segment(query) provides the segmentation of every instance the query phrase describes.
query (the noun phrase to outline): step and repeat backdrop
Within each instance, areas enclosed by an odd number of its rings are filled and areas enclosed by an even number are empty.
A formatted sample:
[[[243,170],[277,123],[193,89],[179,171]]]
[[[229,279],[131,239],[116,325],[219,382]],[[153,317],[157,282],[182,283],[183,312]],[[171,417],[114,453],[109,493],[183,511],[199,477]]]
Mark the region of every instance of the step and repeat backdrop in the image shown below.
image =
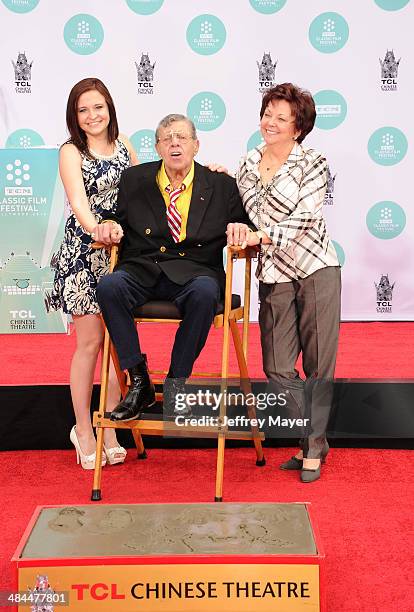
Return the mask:
[[[106,3],[99,0],[0,0],[1,43],[0,66],[0,211],[2,238],[0,242],[0,333],[65,331],[64,317],[48,311],[47,297],[53,275],[49,264],[61,240],[65,203],[57,169],[58,147],[66,140],[65,111],[68,94],[74,83],[87,76],[97,76],[105,82],[114,97],[121,131],[129,136],[142,163],[156,159],[153,133],[160,118],[171,112],[187,114],[196,124],[201,145],[198,162],[220,162],[234,172],[242,154],[260,142],[259,112],[262,93],[274,84],[289,81],[311,90],[317,105],[317,125],[304,144],[324,152],[331,168],[324,208],[328,226],[343,268],[342,320],[412,320],[414,315],[413,267],[414,253],[411,177],[413,170],[414,123],[412,119],[414,0],[311,0],[112,0]],[[253,288],[253,319],[257,318],[257,291]]]

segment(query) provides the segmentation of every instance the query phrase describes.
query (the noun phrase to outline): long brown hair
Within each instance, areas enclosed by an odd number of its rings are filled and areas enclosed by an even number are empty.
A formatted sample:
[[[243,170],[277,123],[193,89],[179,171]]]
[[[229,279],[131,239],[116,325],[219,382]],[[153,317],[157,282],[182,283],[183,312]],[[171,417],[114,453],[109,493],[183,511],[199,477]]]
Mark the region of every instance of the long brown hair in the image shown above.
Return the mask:
[[[79,126],[77,117],[78,103],[79,97],[87,91],[96,90],[104,97],[108,107],[110,119],[108,127],[108,143],[114,143],[118,137],[119,131],[114,103],[109,91],[102,81],[97,78],[85,78],[74,85],[69,95],[66,112],[66,121],[68,130],[70,134],[70,138],[69,142],[75,145],[80,152],[92,157],[87,144],[87,138],[85,133]]]

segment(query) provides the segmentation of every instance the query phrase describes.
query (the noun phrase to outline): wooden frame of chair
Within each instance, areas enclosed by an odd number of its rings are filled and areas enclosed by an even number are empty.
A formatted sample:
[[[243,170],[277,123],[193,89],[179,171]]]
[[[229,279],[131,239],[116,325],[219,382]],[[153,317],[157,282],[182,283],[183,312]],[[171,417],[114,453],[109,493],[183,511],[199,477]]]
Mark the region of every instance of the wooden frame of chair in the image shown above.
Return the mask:
[[[191,377],[218,377],[221,382],[221,393],[225,390],[227,378],[239,378],[242,392],[246,395],[252,391],[247,366],[248,332],[249,328],[251,270],[251,260],[256,254],[256,250],[251,248],[227,247],[226,278],[223,314],[216,315],[213,322],[215,328],[223,327],[223,342],[221,372],[209,372],[193,373]],[[165,435],[166,423],[162,420],[147,420],[143,419],[124,422],[111,421],[105,414],[110,357],[112,358],[123,398],[127,392],[126,375],[120,370],[118,358],[107,329],[105,328],[102,356],[101,379],[101,388],[99,410],[94,412],[93,423],[97,431],[96,459],[91,500],[98,501],[102,499],[101,489],[102,469],[103,434],[106,427],[118,429],[130,429],[133,435],[139,459],[148,458],[141,435]],[[215,488],[215,501],[223,501],[224,458],[226,438],[242,440],[252,439],[256,452],[256,466],[265,466],[262,444],[265,436],[253,425],[250,431],[229,431],[225,423],[226,404],[223,398],[220,404],[218,422],[218,427],[197,427],[197,435],[203,434],[207,437],[218,436],[217,450],[216,479]],[[232,309],[232,289],[234,260],[245,260],[244,294],[242,306]],[[229,366],[230,332],[232,337],[238,363],[239,375],[229,374]],[[135,318],[135,323],[148,322],[180,323],[180,319],[141,318]],[[111,247],[110,272],[114,269],[117,259],[117,247]],[[249,420],[256,419],[255,407],[249,403],[247,409]],[[242,334],[241,338],[237,322],[243,319]],[[166,374],[166,372],[152,371],[151,374]],[[156,393],[156,400],[162,399],[162,394]],[[186,434],[191,433],[191,428],[186,428]]]

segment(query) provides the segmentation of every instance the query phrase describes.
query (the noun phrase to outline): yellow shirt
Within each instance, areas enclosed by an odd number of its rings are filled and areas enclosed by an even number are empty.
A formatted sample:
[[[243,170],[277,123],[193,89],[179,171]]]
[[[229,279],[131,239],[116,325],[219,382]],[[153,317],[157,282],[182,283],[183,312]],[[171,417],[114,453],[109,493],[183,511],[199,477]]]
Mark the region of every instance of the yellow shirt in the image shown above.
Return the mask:
[[[180,242],[186,239],[186,227],[188,218],[190,203],[192,195],[192,191],[194,175],[194,162],[193,160],[190,170],[185,178],[184,177],[183,183],[185,186],[185,190],[181,193],[176,201],[176,207],[181,216],[182,222],[181,220]],[[164,162],[163,161],[156,178],[158,186],[164,199],[167,209],[170,203],[169,195],[165,189],[171,184],[165,170]]]

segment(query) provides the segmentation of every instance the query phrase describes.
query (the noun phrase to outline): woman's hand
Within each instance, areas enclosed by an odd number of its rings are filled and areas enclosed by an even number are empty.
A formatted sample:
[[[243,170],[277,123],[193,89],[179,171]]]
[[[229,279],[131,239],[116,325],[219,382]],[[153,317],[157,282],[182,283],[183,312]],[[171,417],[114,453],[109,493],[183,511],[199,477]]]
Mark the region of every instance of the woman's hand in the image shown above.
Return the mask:
[[[216,163],[210,163],[205,166],[210,170],[214,172],[225,173],[228,175],[230,175],[229,170],[225,167],[220,164]]]
[[[111,239],[114,244],[118,244],[120,242],[124,235],[123,231],[122,226],[117,223],[113,223],[111,229]]]
[[[91,237],[97,242],[109,246],[113,244],[118,244],[123,236],[123,231],[121,226],[113,221],[98,224],[91,233]]]
[[[226,232],[227,238],[227,246],[239,246],[245,249],[248,243],[249,234],[253,233],[247,225],[242,223],[228,223]]]
[[[263,230],[252,231],[246,224],[236,223],[230,223],[227,227],[227,246],[239,246],[244,249],[248,246],[255,246],[263,244],[271,244],[271,240]]]

